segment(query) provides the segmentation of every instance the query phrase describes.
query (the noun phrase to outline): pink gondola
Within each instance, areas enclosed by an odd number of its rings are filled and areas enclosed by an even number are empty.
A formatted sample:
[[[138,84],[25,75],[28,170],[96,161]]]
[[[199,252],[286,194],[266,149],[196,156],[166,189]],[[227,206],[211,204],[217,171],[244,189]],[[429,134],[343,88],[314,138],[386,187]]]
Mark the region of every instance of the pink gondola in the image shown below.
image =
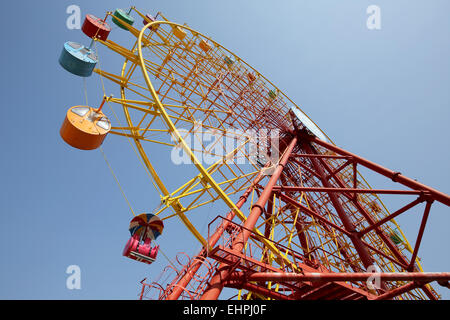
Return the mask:
[[[159,249],[159,245],[152,247],[151,240],[154,240],[161,234],[164,227],[163,222],[156,216],[152,214],[145,214],[145,213],[135,217],[131,220],[129,229],[131,237],[126,244],[122,255],[131,259],[148,264],[153,263],[156,259]]]

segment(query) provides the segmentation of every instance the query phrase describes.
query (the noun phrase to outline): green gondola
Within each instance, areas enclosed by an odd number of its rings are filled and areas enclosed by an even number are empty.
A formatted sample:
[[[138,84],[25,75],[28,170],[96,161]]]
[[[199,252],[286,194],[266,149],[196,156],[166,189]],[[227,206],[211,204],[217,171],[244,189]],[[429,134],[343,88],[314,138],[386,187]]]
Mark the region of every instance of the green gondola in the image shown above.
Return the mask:
[[[390,239],[394,242],[394,244],[398,245],[403,242],[403,239],[402,238],[397,231],[393,230],[389,235]]]
[[[127,13],[122,9],[117,9],[114,13],[112,19],[113,22],[119,27],[125,30],[128,30],[128,27],[122,23],[123,22],[122,21],[128,24],[132,26],[134,22],[134,18],[129,15],[131,10]],[[119,19],[123,20],[121,21]]]

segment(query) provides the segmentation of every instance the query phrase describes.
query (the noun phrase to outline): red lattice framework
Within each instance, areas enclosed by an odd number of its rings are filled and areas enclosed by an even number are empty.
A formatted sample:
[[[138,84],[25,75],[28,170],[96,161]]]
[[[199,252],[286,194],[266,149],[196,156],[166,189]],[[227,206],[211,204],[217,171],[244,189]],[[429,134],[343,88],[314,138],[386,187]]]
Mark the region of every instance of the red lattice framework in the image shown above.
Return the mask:
[[[416,261],[432,204],[437,201],[450,206],[450,196],[342,149],[311,135],[297,123],[294,130],[285,135],[281,143],[283,156],[265,186],[260,185],[261,173],[236,203],[240,209],[254,189],[258,195],[258,200],[253,205],[245,223],[240,224],[233,221],[234,215],[231,211],[226,217],[218,216],[208,225],[208,240],[211,248],[205,248],[185,265],[183,270],[159,295],[158,299],[217,299],[225,286],[248,292],[240,298],[293,300],[291,299],[365,299],[376,300],[397,298],[408,299],[437,299],[438,295],[428,283],[436,281],[443,286],[449,287],[450,273],[424,273],[419,270]],[[403,242],[395,243],[389,222],[396,217],[420,205],[424,204],[422,218],[414,246],[407,256],[402,248]],[[358,176],[358,167],[363,167],[407,188],[401,189],[373,189],[364,187]],[[270,239],[275,213],[280,227],[293,226],[301,246],[297,248],[283,246],[280,241],[274,241]],[[380,217],[375,214],[381,211],[377,196],[386,194],[400,196],[409,196],[414,199],[386,216]],[[287,264],[267,250],[268,241],[289,258],[292,264]],[[191,294],[187,294],[188,288],[208,261],[212,261]],[[330,245],[318,244],[317,232],[310,232],[311,228],[319,228]],[[370,287],[367,280],[374,276],[378,277],[381,285],[377,288]],[[377,273],[366,272],[374,264],[379,268]],[[255,228],[264,229],[264,236],[255,232]],[[386,266],[391,266],[392,272],[387,272]],[[143,289],[148,285],[143,282]],[[280,204],[275,208],[276,201]]]

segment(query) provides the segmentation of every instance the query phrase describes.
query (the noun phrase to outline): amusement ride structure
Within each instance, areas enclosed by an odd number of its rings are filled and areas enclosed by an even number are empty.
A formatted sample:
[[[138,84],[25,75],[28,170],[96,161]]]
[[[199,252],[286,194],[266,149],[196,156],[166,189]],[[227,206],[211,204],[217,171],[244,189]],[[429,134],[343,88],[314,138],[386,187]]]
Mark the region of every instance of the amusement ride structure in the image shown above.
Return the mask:
[[[202,249],[195,255],[165,269],[174,275],[165,283],[142,281],[141,299],[218,299],[225,288],[233,288],[236,299],[269,299],[286,300],[317,299],[368,300],[395,299],[439,299],[438,295],[430,283],[435,282],[444,287],[449,287],[450,273],[425,273],[421,268],[418,253],[432,205],[435,201],[450,206],[450,196],[336,146],[326,134],[292,101],[276,86],[240,58],[213,40],[190,27],[172,22],[159,12],[155,18],[132,7],[106,13],[104,19],[87,14],[82,30],[92,40],[88,47],[75,42],[65,42],[59,61],[62,68],[84,78],[96,73],[103,83],[108,80],[120,90],[120,97],[115,98],[103,90],[103,102],[98,108],[80,105],[69,109],[60,131],[62,138],[74,148],[89,150],[99,148],[108,134],[129,139],[161,197],[161,203],[154,211],[135,216],[129,226],[131,237],[123,251],[124,256],[149,264],[158,259],[158,250],[164,250],[164,239],[158,247],[151,242],[163,233],[164,222],[178,218]],[[166,166],[172,165],[170,156],[177,149],[189,169],[184,176],[171,177],[171,185],[176,181],[178,187],[171,189],[152,161],[152,148],[157,145],[167,150]],[[394,218],[409,211],[418,211],[422,218],[414,245],[410,245]],[[360,168],[391,181],[394,189],[373,189],[360,174]],[[104,104],[122,107],[123,116],[114,127],[103,111]],[[202,232],[192,214],[201,210],[210,210],[215,217],[207,222],[207,231]],[[122,58],[123,66],[99,64],[99,56],[103,49]],[[403,206],[389,210],[380,199],[380,194],[407,199]],[[125,46],[108,39],[112,30],[127,33],[132,44]]]

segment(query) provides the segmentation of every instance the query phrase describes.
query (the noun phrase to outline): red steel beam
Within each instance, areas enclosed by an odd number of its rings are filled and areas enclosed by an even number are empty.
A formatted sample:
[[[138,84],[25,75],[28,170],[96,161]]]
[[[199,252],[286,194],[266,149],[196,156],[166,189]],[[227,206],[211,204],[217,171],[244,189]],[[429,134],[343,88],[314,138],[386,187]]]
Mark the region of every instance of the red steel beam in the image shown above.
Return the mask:
[[[360,238],[356,234],[356,229],[354,225],[348,216],[339,199],[334,192],[327,192],[328,195],[337,213],[343,224],[345,230],[351,234],[349,236],[363,264],[366,269],[374,264],[374,260],[367,248],[362,242]],[[315,170],[319,175],[322,183],[325,188],[332,188],[332,186],[326,177],[326,174],[323,167],[316,157],[310,159]],[[302,144],[302,148],[309,154],[316,154],[309,142],[305,141],[307,142]]]
[[[438,272],[417,272],[395,273],[372,273],[368,272],[354,273],[331,273],[333,272],[311,273],[305,272],[304,274],[294,273],[256,272],[251,274],[247,274],[243,272],[234,272],[229,279],[231,281],[241,281],[264,282],[268,281],[281,282],[333,282],[360,281],[366,281],[370,278],[377,278],[384,281],[417,281],[421,282],[444,281],[450,281],[450,272],[436,273]]]
[[[391,239],[378,227],[375,230],[389,248],[396,258],[404,265],[409,265],[405,257],[398,249],[393,243]],[[350,198],[358,209],[361,214],[366,218],[370,225],[372,225],[376,223],[372,217],[361,205],[357,200],[356,197]],[[427,286],[424,289],[425,294],[431,299],[436,299],[436,297]],[[327,170],[332,175],[332,170],[328,164],[324,160],[324,159],[319,157],[318,159]],[[337,182],[340,187],[346,187],[340,178],[336,176],[333,177]],[[395,177],[401,173],[396,173],[392,176],[392,180],[395,181]],[[384,284],[384,282],[380,282],[383,289],[387,289]],[[354,169],[358,163],[354,157]],[[356,171],[354,170],[354,181],[356,181]],[[429,192],[425,191],[422,193],[428,196]],[[308,145],[311,149],[316,150],[310,144]],[[409,269],[408,271],[413,271],[413,269]],[[344,192],[343,195],[347,196]],[[356,187],[356,185],[353,186]]]
[[[397,190],[375,189],[367,189],[349,188],[327,187],[310,187],[288,186],[275,186],[273,190],[279,190],[289,192],[297,191],[300,192],[327,192],[341,193],[345,192],[350,193],[359,193],[382,194],[394,194],[415,195],[419,195],[423,193],[422,191],[414,190]]]
[[[393,254],[398,260],[400,262],[406,266],[408,265],[406,258],[393,243],[391,239],[378,227],[376,227],[375,231],[389,248]],[[349,197],[362,215],[366,218],[370,225],[372,225],[376,223],[372,217],[361,204],[357,201],[356,197]],[[423,290],[430,299],[436,299],[436,297],[427,286]],[[319,160],[326,169],[332,174],[332,168],[321,158]],[[334,175],[333,179],[334,178],[340,187],[346,187],[340,178]],[[429,198],[429,192],[423,191],[420,196],[425,196]],[[356,172],[354,169],[354,187],[356,187]],[[404,269],[408,271],[413,271],[413,269]],[[355,163],[354,168],[355,170],[357,162],[353,162]],[[344,192],[343,195],[347,196]]]
[[[332,176],[334,176],[341,171],[346,167],[351,164],[353,164],[353,167],[355,171],[356,165],[350,160],[348,160],[342,164],[337,168],[329,175],[326,177],[329,178]]]
[[[177,300],[183,292],[185,287],[189,284],[195,274],[201,266],[203,261],[206,256],[206,251],[204,247],[199,253],[192,261],[191,265],[187,266],[187,270],[184,276],[178,281],[173,290],[171,294],[167,296],[166,300]],[[214,247],[228,226],[235,215],[235,211],[231,210],[227,215],[225,222],[219,226],[213,235],[208,239],[208,243],[210,247]],[[254,187],[264,177],[262,169],[250,186],[239,199],[235,206],[240,209],[247,200],[252,191]]]
[[[297,216],[297,218],[294,225],[297,231],[297,235],[303,252],[306,260],[312,261],[310,260],[315,258],[313,254],[312,256],[308,249],[310,246],[306,233],[303,229],[304,229],[304,225],[302,221]],[[284,174],[280,176],[280,180],[282,184],[287,184],[288,182],[286,178],[286,174]],[[267,233],[266,238],[269,238],[269,235]],[[293,210],[291,208],[291,214],[293,214]],[[294,224],[295,217],[292,223]]]
[[[292,162],[296,163],[297,164],[304,169],[313,175],[317,177],[319,176],[316,172],[309,167],[294,158],[293,160],[292,158]]]
[[[256,203],[252,207],[249,215],[244,224],[244,228],[239,236],[238,235],[232,244],[232,248],[238,252],[242,251],[248,239],[251,234],[250,230],[254,229],[258,219],[263,211],[265,206],[272,194],[274,185],[276,184],[293,150],[297,143],[297,138],[294,137],[286,149],[281,159],[267,184]],[[223,289],[225,280],[229,275],[231,270],[229,265],[222,263],[215,274],[210,281],[207,288],[201,298],[201,300],[216,300]]]
[[[370,249],[377,254],[396,264],[406,270],[408,266],[408,262],[405,260],[395,260],[395,256],[391,256],[383,252],[377,248],[376,248],[370,244],[364,241],[362,242]]]
[[[351,160],[352,158],[351,156],[333,155],[328,155],[310,154],[292,154],[291,157],[298,157],[317,158],[327,158],[340,159],[344,159]]]
[[[413,270],[415,261],[417,256],[418,252],[424,232],[424,231],[430,211],[431,205],[432,205],[432,201],[427,201],[427,202],[422,220],[417,238],[415,245],[415,247],[410,261],[410,265],[409,265],[407,270],[409,271]]]
[[[352,255],[348,251],[345,244],[342,241],[341,237],[336,237],[335,239],[337,247],[338,247],[339,251],[344,259],[343,260],[352,268],[353,272],[357,272],[361,271],[361,267],[353,262],[351,258]],[[311,210],[316,211],[315,206],[316,205],[312,199],[309,199],[308,204]],[[326,231],[327,232],[331,232],[331,228],[326,224],[322,222],[319,219],[319,222]],[[319,249],[318,245],[314,250]],[[309,198],[307,196],[306,199],[308,199]],[[324,251],[323,247],[321,249]]]
[[[316,213],[316,212],[301,204],[295,200],[288,196],[282,193],[279,194],[280,199],[287,203],[291,204],[299,208],[305,213],[317,219],[326,224],[350,237],[351,233],[344,229],[338,226],[332,222]]]
[[[273,299],[280,300],[295,300],[293,297],[285,295],[269,289],[252,283],[246,282],[225,281],[225,286],[230,288],[243,289],[247,290],[256,294],[259,294],[265,297],[269,297]]]
[[[417,282],[414,281],[402,286],[389,291],[381,295],[374,299],[372,300],[389,300],[395,297],[415,289],[422,287],[431,281]]]
[[[359,236],[363,236],[365,234],[387,222],[391,220],[397,216],[405,212],[425,200],[423,197],[422,197],[417,198],[417,199],[401,208],[395,212],[380,220],[376,223],[359,232],[358,233]]]
[[[386,168],[373,162],[349,152],[330,143],[321,140],[316,137],[306,134],[300,134],[300,137],[314,143],[324,147],[339,154],[343,156],[347,156],[352,157],[355,162],[364,166],[380,174],[389,178],[393,181],[401,184],[415,190],[424,191],[428,192],[435,200],[447,205],[450,206],[450,196],[446,194],[428,186],[402,175],[401,173]]]

